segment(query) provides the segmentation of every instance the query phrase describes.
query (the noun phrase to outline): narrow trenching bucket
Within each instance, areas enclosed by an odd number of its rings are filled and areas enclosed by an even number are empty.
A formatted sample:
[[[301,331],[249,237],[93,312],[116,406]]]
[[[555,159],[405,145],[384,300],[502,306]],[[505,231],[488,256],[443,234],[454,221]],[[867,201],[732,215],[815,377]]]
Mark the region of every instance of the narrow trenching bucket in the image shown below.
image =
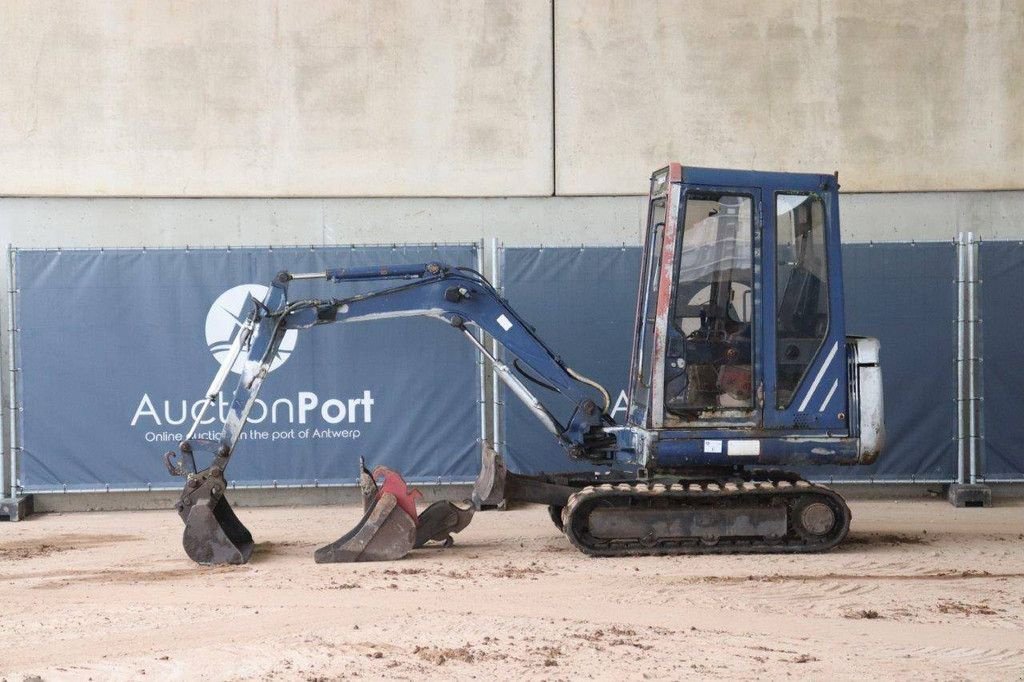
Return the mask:
[[[216,502],[211,498],[196,504],[181,512],[185,523],[185,530],[183,536],[183,546],[187,555],[195,562],[206,565],[227,564],[245,564],[251,556],[254,545],[252,535],[236,515],[225,497],[220,495]]]

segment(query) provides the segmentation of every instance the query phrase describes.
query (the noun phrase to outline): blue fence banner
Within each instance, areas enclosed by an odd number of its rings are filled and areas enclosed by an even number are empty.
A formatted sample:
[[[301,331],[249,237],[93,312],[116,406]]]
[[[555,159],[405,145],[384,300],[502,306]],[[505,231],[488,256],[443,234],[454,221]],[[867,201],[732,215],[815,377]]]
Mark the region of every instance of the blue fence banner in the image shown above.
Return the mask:
[[[1021,345],[1024,334],[1024,244],[1018,241],[981,242],[979,255],[980,285],[980,328],[982,335],[983,400],[982,405],[983,442],[981,471],[985,478],[1024,481],[1024,421],[1021,417],[1021,407],[1024,402],[1024,365],[1021,354]]]
[[[626,395],[634,319],[638,288],[641,250],[635,247],[537,248],[506,248],[499,251],[502,294],[527,322],[535,326],[537,333],[568,366],[605,386],[612,399],[611,413],[616,420],[624,421],[627,407]],[[510,391],[503,390],[502,452],[510,469],[521,473],[580,471],[591,469],[593,465],[570,461],[562,448]],[[573,406],[569,401],[545,389],[531,385],[543,402],[565,423]]]
[[[172,487],[181,483],[168,475],[160,459],[188,430],[209,383],[229,349],[249,294],[260,297],[277,271],[314,272],[329,268],[440,261],[477,268],[478,245],[134,250],[16,250],[17,316],[16,361],[19,371],[21,476],[25,490]],[[237,485],[343,483],[356,480],[358,456],[399,469],[410,481],[471,481],[479,470],[480,393],[478,353],[450,326],[421,317],[332,325],[287,333],[227,474]],[[291,298],[340,297],[391,285],[386,282],[331,284],[319,281],[295,281],[290,288]],[[220,404],[211,409],[198,435],[214,436],[235,384],[229,377]]]
[[[306,271],[437,260],[477,267],[478,245],[139,250],[15,251],[17,283],[15,363],[18,369],[20,479],[26,491],[177,486],[161,465],[160,454],[174,448],[232,340],[247,295],[260,295],[277,270]],[[358,457],[395,467],[414,481],[466,481],[477,475],[481,409],[477,352],[449,327],[431,319],[410,318],[330,326],[288,333],[228,475],[239,485],[353,483]],[[952,243],[845,244],[843,252],[848,332],[881,339],[888,445],[880,461],[869,467],[814,467],[802,472],[817,480],[954,480],[956,473],[956,250]],[[613,417],[624,418],[640,259],[638,247],[504,248],[499,251],[502,293],[568,365],[610,389]],[[988,242],[981,245],[980,327],[984,338],[983,477],[1024,481],[1024,428],[1012,412],[1024,381],[1014,342],[1024,334],[1024,243]],[[523,472],[586,470],[591,465],[572,462],[517,398],[502,388],[501,448],[512,470]],[[381,283],[294,282],[293,297],[343,296],[377,288]],[[546,404],[564,420],[572,406],[542,387],[534,387]],[[199,435],[212,435],[217,423],[204,424]]]
[[[803,474],[816,480],[954,480],[956,473],[955,339],[956,301],[956,251],[952,243],[850,244],[843,246],[847,333],[875,337],[881,340],[888,446],[878,462],[870,466],[806,468]],[[641,253],[639,248],[507,248],[502,249],[501,284],[506,298],[569,365],[604,384],[613,393],[613,416],[622,421],[624,414]],[[566,471],[587,466],[573,466],[556,443],[509,391],[503,392],[503,449],[511,469],[525,473]],[[549,392],[537,391],[543,401],[564,417],[566,413]]]
[[[849,244],[843,246],[844,287],[848,334],[877,337],[880,341],[887,438],[886,447],[878,461],[869,466],[807,468],[802,473],[817,480],[901,480],[954,481],[957,474],[956,449],[956,320],[957,316],[956,247],[952,242]]]

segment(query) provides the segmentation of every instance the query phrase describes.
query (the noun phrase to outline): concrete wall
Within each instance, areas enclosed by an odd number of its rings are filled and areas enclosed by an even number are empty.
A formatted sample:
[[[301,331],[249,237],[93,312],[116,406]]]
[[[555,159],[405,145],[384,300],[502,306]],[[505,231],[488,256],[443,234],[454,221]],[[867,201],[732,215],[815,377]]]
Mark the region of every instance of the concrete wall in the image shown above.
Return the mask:
[[[288,2],[113,0],[12,0],[0,6],[0,194],[168,196],[474,195],[551,194],[551,22],[548,2],[398,1]]]
[[[673,158],[685,164],[821,172],[836,169],[847,192],[1019,188],[1024,184],[1024,2],[987,0],[961,2],[907,1],[747,0],[725,3],[701,0],[686,2],[556,2],[556,53],[557,191],[590,194],[636,192],[651,169]]]
[[[971,0],[966,2],[781,0],[618,2],[611,0],[438,1],[180,2],[149,0],[9,0],[0,6],[0,194],[55,196],[502,196],[642,194],[650,171],[672,159],[688,164],[824,171],[839,169],[847,192],[1024,188],[1024,0]]]
[[[0,244],[10,243],[20,247],[183,246],[343,244],[347,243],[475,241],[493,237],[511,245],[599,245],[640,244],[644,228],[646,208],[645,197],[569,197],[505,198],[157,199],[99,198],[0,198]],[[842,194],[840,200],[843,237],[846,242],[952,240],[958,231],[973,231],[985,239],[1024,239],[1024,191],[995,192],[887,193]]]

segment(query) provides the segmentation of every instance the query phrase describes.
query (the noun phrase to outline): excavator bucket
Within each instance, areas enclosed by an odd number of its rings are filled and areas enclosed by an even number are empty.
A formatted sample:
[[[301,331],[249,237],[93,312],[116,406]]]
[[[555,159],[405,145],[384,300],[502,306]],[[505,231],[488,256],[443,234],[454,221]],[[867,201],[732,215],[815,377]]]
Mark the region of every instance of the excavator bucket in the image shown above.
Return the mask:
[[[334,542],[316,550],[314,556],[316,563],[337,563],[398,560],[402,558],[413,548],[416,537],[416,523],[401,506],[398,499],[390,493],[383,492],[372,504],[355,528]]]
[[[378,467],[368,477],[365,466],[361,466],[360,486],[364,496],[365,513],[359,523],[350,531],[332,543],[316,550],[314,556],[316,563],[333,563],[379,561],[389,561],[403,558],[415,546],[417,531],[417,516],[415,502],[420,492],[408,488],[405,482],[398,473],[384,467]],[[383,483],[378,486],[376,480],[383,476]]]
[[[419,516],[414,548],[422,547],[429,542],[440,542],[446,547],[450,547],[454,542],[451,534],[460,532],[468,526],[472,519],[475,511],[472,501],[467,500],[460,504],[445,500],[431,503]]]
[[[193,505],[181,513],[186,524],[183,536],[183,545],[187,555],[195,562],[205,565],[228,564],[244,564],[250,559],[254,545],[252,535],[237,517],[225,497],[220,496],[215,503],[211,497],[206,503],[201,502]]]

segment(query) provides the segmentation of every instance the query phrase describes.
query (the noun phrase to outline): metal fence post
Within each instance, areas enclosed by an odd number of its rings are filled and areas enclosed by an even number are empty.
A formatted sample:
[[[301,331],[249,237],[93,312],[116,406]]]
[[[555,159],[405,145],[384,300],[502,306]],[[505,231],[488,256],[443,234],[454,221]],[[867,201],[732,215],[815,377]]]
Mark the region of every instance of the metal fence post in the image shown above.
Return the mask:
[[[979,507],[988,506],[991,502],[991,492],[988,487],[979,483],[979,455],[981,404],[979,369],[980,359],[979,346],[980,332],[977,311],[979,242],[972,231],[965,236],[963,232],[958,235],[958,415],[958,481],[949,488],[949,501],[957,507],[975,506]]]
[[[974,426],[972,432],[971,483],[977,483],[984,480],[984,473],[981,459],[985,442],[983,409],[984,401],[984,381],[983,348],[984,344],[983,319],[979,308],[983,279],[981,275],[980,258],[981,237],[979,235],[970,245],[968,256],[971,266],[970,289],[972,341],[971,346],[971,360]]]
[[[503,428],[501,423],[503,402],[501,398],[501,388],[498,374],[492,368],[491,379],[492,403],[492,448],[497,454],[502,454],[501,441]],[[500,296],[503,292],[501,281],[501,258],[504,250],[499,244],[497,238],[491,238],[492,284]],[[492,347],[492,354],[496,359],[501,359],[501,348],[496,339],[492,337],[491,341]]]
[[[17,521],[32,513],[32,497],[20,495],[21,487],[18,479],[21,449],[18,434],[19,411],[20,409],[17,376],[17,323],[18,319],[16,306],[17,278],[15,269],[16,251],[12,246],[8,246],[8,367],[9,371],[8,398],[9,419],[8,424],[8,436],[5,450],[8,470],[8,480],[4,496],[0,501],[0,516],[13,521]]]
[[[486,360],[483,353],[478,351],[477,358],[479,369],[478,379],[479,383],[479,402],[480,424],[480,439],[481,449],[487,444],[488,428],[488,414],[486,382]],[[481,273],[485,273],[485,242],[482,238],[475,246],[476,256],[476,270]],[[485,333],[482,328],[478,328],[478,336],[481,346],[485,345]]]
[[[964,232],[959,232],[955,241],[957,254],[957,316],[956,323],[957,345],[956,349],[957,389],[956,401],[957,405],[957,483],[963,484],[967,482],[966,473],[966,412],[965,408],[966,388],[966,366],[965,359],[966,337],[965,309],[966,289],[966,258],[965,237]]]
[[[967,239],[967,295],[968,311],[967,315],[968,347],[968,403],[969,413],[968,426],[969,464],[969,482],[974,485],[977,481],[977,421],[978,403],[976,375],[977,358],[976,347],[975,264],[975,242],[973,232],[969,232]]]
[[[8,337],[9,381],[9,421],[8,440],[10,488],[12,498],[17,497],[19,486],[18,478],[19,464],[19,440],[17,436],[18,424],[19,397],[17,389],[17,343],[16,338],[18,317],[16,307],[17,279],[15,267],[16,256],[14,248],[8,248],[8,286],[9,290],[8,311],[8,319],[9,331]]]

